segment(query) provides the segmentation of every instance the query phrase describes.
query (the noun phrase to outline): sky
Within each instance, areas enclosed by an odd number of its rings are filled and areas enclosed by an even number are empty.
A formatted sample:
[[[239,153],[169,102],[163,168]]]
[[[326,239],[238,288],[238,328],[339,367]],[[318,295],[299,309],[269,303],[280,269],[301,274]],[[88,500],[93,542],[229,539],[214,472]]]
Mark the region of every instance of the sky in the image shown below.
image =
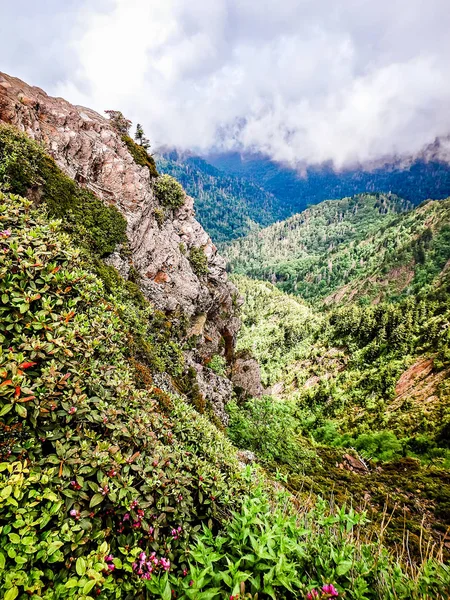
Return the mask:
[[[292,165],[331,161],[339,168],[396,154],[414,154],[439,135],[450,135],[450,0],[217,0],[0,0],[0,70],[43,88],[49,93],[97,110],[118,109],[135,122],[141,122],[154,147],[163,145],[196,152],[207,152],[212,149],[259,152]]]

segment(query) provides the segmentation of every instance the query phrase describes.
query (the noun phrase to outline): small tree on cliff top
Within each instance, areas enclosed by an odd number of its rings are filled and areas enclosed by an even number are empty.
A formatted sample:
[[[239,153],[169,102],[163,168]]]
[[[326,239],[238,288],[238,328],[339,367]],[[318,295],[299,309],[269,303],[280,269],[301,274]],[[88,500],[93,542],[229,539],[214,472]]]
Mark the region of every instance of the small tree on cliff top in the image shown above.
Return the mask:
[[[108,114],[110,120],[113,127],[122,135],[129,135],[129,131],[131,127],[132,122],[124,116],[121,111],[113,110],[105,110],[105,113]]]
[[[145,134],[142,125],[138,123],[136,127],[135,138],[135,139],[139,145],[140,145],[146,150],[150,149],[150,144],[149,140],[145,136]]]

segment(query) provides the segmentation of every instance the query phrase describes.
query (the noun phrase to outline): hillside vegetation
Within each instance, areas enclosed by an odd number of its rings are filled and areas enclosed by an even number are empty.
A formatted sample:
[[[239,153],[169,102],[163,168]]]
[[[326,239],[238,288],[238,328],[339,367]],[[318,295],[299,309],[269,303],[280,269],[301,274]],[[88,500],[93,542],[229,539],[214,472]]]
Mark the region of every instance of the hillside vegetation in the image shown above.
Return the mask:
[[[285,211],[274,195],[266,191],[256,183],[232,175],[228,175],[220,171],[199,157],[181,157],[174,151],[161,154],[157,160],[159,170],[176,178],[194,199],[197,216],[200,222],[212,237],[215,243],[220,243],[243,236],[254,229],[271,224],[277,219],[286,217],[289,213]]]
[[[228,245],[225,252],[234,272],[270,281],[285,291],[296,294],[311,302],[341,303],[357,299],[361,301],[377,301],[417,290],[430,281],[443,269],[450,255],[450,201],[430,201],[413,210],[408,203],[395,196],[375,195],[361,195],[337,201],[328,201]]]
[[[182,321],[171,321],[148,302],[133,281],[124,281],[116,270],[104,264],[100,258],[118,243],[126,247],[123,216],[63,175],[41,148],[10,127],[0,127],[0,255],[0,484],[0,589],[4,600],[45,599],[141,598],[217,599],[334,597],[373,598],[446,598],[450,587],[450,576],[438,552],[428,552],[422,560],[409,564],[372,539],[366,515],[316,499],[302,504],[258,469],[242,466],[228,438],[187,402],[187,397],[163,392],[154,382],[161,378],[175,383],[183,369],[184,334]],[[32,204],[38,190],[39,206]]]
[[[308,205],[316,204],[331,198],[340,198],[357,194],[378,192],[395,194],[406,199],[416,206],[428,198],[443,199],[450,195],[450,166],[445,162],[440,162],[434,158],[434,152],[431,147],[425,151],[426,158],[393,159],[382,166],[368,165],[363,164],[355,167],[336,171],[330,163],[313,166],[303,165],[301,172],[285,164],[277,163],[262,155],[254,154],[225,153],[206,156],[208,162],[224,173],[256,182],[267,191],[274,194],[282,206],[291,215],[305,210]]]
[[[428,538],[448,552],[447,532],[450,525],[450,443],[450,270],[450,200],[427,202],[411,211],[399,198],[375,195],[329,202],[233,243],[227,253],[235,258],[236,269],[269,277],[278,285],[236,274],[233,278],[244,298],[239,348],[253,354],[260,363],[266,397],[240,401],[231,408],[230,434],[235,443],[254,451],[295,492],[311,490],[336,497],[340,503],[349,498],[367,507],[375,523],[390,515],[385,538],[393,544],[402,544],[405,528],[409,529],[409,552],[421,554],[421,540]],[[272,266],[257,270],[258,256],[273,260]],[[289,295],[279,287],[296,292]]]

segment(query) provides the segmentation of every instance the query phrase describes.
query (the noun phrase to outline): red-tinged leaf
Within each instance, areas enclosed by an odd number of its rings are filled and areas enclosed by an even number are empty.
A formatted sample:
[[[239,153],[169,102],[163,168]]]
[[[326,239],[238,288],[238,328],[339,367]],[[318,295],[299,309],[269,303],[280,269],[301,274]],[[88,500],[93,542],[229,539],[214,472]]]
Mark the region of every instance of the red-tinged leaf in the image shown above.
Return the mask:
[[[66,322],[64,323],[68,323],[68,322],[75,314],[75,312],[74,311],[70,311],[68,315],[66,317],[64,321]]]
[[[33,395],[29,396],[18,399],[18,402],[23,403],[27,402],[33,399],[35,399],[35,397],[36,396]]]
[[[54,273],[58,272],[59,271],[61,267],[59,266],[55,267],[54,270],[53,268],[51,272]]]
[[[0,387],[7,385],[12,385],[12,380],[8,379],[10,380],[7,380],[3,381],[0,385]]]
[[[21,392],[21,388],[20,386],[16,386],[15,390],[14,397],[17,398],[19,397]]]
[[[37,365],[37,363],[32,361],[28,361],[30,362],[24,362],[19,365],[20,368],[23,369],[27,369],[36,365]]]

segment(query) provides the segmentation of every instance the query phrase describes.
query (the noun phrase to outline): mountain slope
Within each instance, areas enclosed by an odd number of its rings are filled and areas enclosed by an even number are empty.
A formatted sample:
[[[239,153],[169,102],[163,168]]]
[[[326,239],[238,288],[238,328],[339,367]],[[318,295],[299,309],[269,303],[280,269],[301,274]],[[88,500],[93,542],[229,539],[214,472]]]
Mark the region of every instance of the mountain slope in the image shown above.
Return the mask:
[[[400,256],[400,249],[409,244],[420,234],[422,220],[415,211],[402,216],[403,212],[411,208],[409,203],[393,195],[376,194],[372,195],[361,195],[336,201],[324,202],[288,219],[229,244],[224,251],[234,272],[245,274],[255,278],[268,279],[286,291],[298,294],[309,300],[323,299],[335,291],[337,300],[341,299],[337,291],[349,282],[355,283],[359,278],[366,279],[380,274],[387,265],[385,257],[392,254],[395,266],[408,265],[413,259],[406,251]],[[448,203],[435,203],[416,210],[438,213],[436,227],[438,231],[444,226],[448,213]],[[360,295],[375,293],[375,282],[372,290],[366,290],[361,283]],[[396,234],[401,230],[403,237]]]
[[[265,226],[280,218],[288,215],[274,195],[266,191],[255,182],[223,173],[199,157],[185,156],[179,155],[176,151],[161,153],[157,158],[158,169],[163,173],[167,173],[177,179],[185,188],[188,194],[194,197],[197,217],[216,243],[219,243],[246,235],[250,231],[260,226]]]
[[[368,600],[447,598],[450,591],[450,576],[440,548],[429,550],[413,562],[382,544],[383,525],[376,540],[364,512],[329,503],[307,490],[300,496],[290,494],[282,471],[276,480],[256,464],[251,454],[236,452],[217,417],[215,400],[232,390],[225,373],[232,368],[239,299],[208,236],[193,217],[192,206],[177,182],[156,172],[150,156],[121,131],[123,115],[114,110],[110,123],[93,112],[50,97],[10,77],[0,78],[0,117],[16,126],[0,124],[0,464],[0,593],[5,600],[115,599],[216,600],[252,598],[289,600],[351,596]],[[287,439],[286,419],[274,423],[264,420],[264,443],[286,438],[279,448],[291,448],[305,470],[320,461],[312,443],[296,434]]]
[[[277,197],[281,205],[291,214],[301,212],[310,204],[315,204],[328,199],[355,195],[361,193],[392,192],[416,205],[429,198],[442,199],[450,196],[450,176],[449,153],[444,144],[441,152],[435,144],[427,148],[417,157],[401,157],[379,164],[367,165],[336,171],[329,165],[305,167],[303,173],[259,155],[231,153],[208,155],[206,160],[225,173],[236,175],[256,182]]]

